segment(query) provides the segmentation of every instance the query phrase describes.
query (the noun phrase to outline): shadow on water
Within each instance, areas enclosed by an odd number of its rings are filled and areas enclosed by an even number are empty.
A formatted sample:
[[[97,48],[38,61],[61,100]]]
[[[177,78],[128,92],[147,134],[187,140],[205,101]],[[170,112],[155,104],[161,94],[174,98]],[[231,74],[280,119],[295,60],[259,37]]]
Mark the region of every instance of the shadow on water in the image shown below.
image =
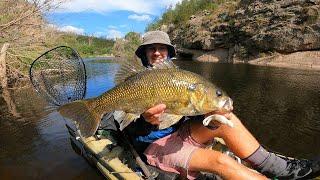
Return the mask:
[[[250,66],[241,64],[237,65],[191,62],[193,61],[183,62],[175,62],[182,68],[201,74],[219,86],[231,96],[235,104],[235,112],[254,135],[266,146],[276,151],[289,155],[308,158],[320,153],[320,141],[316,138],[320,137],[320,85],[318,81],[320,72],[313,72],[275,68]],[[34,90],[30,87],[16,90],[8,90],[7,94],[2,92],[0,98],[0,179],[41,179],[45,178],[54,179],[62,178],[67,179],[102,179],[101,175],[94,169],[80,156],[75,153],[71,147],[67,130],[64,125],[65,123],[61,116],[55,111],[46,111],[47,105],[43,99],[36,95]],[[113,80],[115,72],[120,66],[110,63],[91,63],[86,63],[88,75],[87,98],[97,96],[114,86]],[[8,93],[11,98],[11,107],[7,105]],[[15,116],[13,109],[20,116]]]

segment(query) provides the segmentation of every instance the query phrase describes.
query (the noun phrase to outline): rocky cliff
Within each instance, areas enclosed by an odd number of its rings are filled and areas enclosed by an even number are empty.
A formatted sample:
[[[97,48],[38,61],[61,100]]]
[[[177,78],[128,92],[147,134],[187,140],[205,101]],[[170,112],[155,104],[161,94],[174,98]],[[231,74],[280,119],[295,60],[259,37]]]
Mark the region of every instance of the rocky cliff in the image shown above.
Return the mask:
[[[172,25],[162,26],[162,29],[168,32],[181,55],[191,55],[198,60],[229,61],[247,61],[272,54],[277,53],[285,54],[303,51],[313,51],[320,50],[320,0],[242,0],[240,1],[235,1],[223,4],[213,12],[205,11],[198,14],[192,15],[187,23],[179,26]]]

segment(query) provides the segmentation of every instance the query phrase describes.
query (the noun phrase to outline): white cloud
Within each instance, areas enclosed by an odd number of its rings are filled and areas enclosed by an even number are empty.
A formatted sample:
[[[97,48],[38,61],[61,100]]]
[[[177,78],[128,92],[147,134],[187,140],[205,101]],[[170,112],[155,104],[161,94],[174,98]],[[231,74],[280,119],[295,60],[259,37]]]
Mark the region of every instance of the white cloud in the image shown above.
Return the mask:
[[[114,39],[118,38],[122,38],[124,37],[124,33],[120,31],[115,29],[117,27],[113,26],[115,27],[108,27],[106,30],[102,31],[98,31],[93,33],[92,36],[101,38]]]
[[[79,34],[83,35],[84,33],[84,29],[75,27],[73,26],[68,25],[68,26],[59,27],[57,28],[59,31],[68,32],[72,33]]]
[[[104,32],[99,32],[101,31],[97,32],[96,32],[92,34],[94,37],[100,37],[98,38],[104,37],[106,33]]]
[[[47,27],[50,28],[56,29],[56,30],[64,32],[69,32],[77,34],[83,35],[85,31],[83,28],[79,28],[69,25],[60,27],[54,24],[48,24]]]
[[[142,14],[146,14],[159,15],[161,8],[165,8],[171,5],[173,5],[173,6],[177,3],[183,1],[181,0],[147,0],[149,1],[141,0],[71,0],[73,1],[68,1],[61,6],[57,12],[78,12],[89,11],[102,12],[100,13],[106,12],[122,10],[132,11],[136,13]]]
[[[117,27],[113,25],[109,25],[108,28],[111,29],[117,29]]]
[[[151,17],[149,15],[145,15],[131,14],[133,15],[129,15],[128,18],[129,19],[135,20],[138,21],[151,21]]]
[[[113,29],[109,29],[111,30],[107,30],[107,35],[105,36],[109,39],[111,39],[122,38],[124,36],[121,31],[120,31]]]
[[[50,23],[46,25],[48,28],[58,29],[58,26],[54,24],[50,24]]]

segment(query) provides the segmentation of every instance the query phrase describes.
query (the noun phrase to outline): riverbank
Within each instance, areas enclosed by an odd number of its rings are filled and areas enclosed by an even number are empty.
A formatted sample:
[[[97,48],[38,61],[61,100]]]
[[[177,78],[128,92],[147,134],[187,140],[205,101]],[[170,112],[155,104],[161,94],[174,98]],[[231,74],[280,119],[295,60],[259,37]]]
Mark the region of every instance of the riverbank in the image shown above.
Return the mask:
[[[232,1],[223,1],[216,3],[214,8],[198,9],[190,11],[192,1],[188,2],[166,12],[159,21],[153,23],[154,26],[168,33],[172,41],[181,51],[181,57],[191,58],[198,61],[207,62],[234,63],[245,63],[262,66],[268,66],[292,68],[316,70],[320,69],[319,65],[320,61],[319,53],[314,53],[315,50],[320,51],[320,15],[320,1],[292,1],[288,0],[278,1],[273,0],[269,1],[257,0],[236,0]],[[174,20],[181,12],[190,12],[189,16],[183,20]]]
[[[250,64],[255,65],[266,66],[281,67],[298,69],[311,70],[315,70],[319,71],[320,69],[320,51],[305,51],[303,52],[297,52],[285,55],[283,54],[276,54],[271,56],[260,58],[253,60],[247,62]]]
[[[320,70],[320,51],[304,51],[287,54],[273,53],[269,55],[265,55],[265,57],[257,58],[253,58],[244,60],[236,57],[233,50],[223,49],[217,49],[213,51],[193,50],[187,49],[183,49],[179,48],[178,53],[183,57],[187,57],[193,60],[203,62],[227,63],[245,63],[253,65],[264,66],[280,67],[296,69],[311,70]]]

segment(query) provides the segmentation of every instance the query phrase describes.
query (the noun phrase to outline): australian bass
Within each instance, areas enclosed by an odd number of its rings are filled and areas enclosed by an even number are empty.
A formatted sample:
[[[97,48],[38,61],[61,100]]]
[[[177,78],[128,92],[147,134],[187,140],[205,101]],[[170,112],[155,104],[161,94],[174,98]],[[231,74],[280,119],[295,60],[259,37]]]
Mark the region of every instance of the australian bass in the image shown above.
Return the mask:
[[[90,99],[76,101],[59,107],[58,111],[64,116],[75,121],[80,131],[82,136],[87,137],[93,135],[97,129],[101,120],[102,116],[106,113],[115,111],[115,116],[117,119],[121,118],[122,124],[127,124],[135,120],[144,112],[148,109],[158,104],[162,103],[166,105],[166,109],[159,119],[161,123],[159,128],[165,128],[170,126],[178,121],[184,116],[192,116],[205,114],[213,111],[228,112],[232,110],[232,101],[224,92],[209,81],[197,74],[177,68],[172,61],[168,60],[149,68],[144,67],[141,65],[127,63],[121,67],[115,78],[116,86],[98,97]]]

